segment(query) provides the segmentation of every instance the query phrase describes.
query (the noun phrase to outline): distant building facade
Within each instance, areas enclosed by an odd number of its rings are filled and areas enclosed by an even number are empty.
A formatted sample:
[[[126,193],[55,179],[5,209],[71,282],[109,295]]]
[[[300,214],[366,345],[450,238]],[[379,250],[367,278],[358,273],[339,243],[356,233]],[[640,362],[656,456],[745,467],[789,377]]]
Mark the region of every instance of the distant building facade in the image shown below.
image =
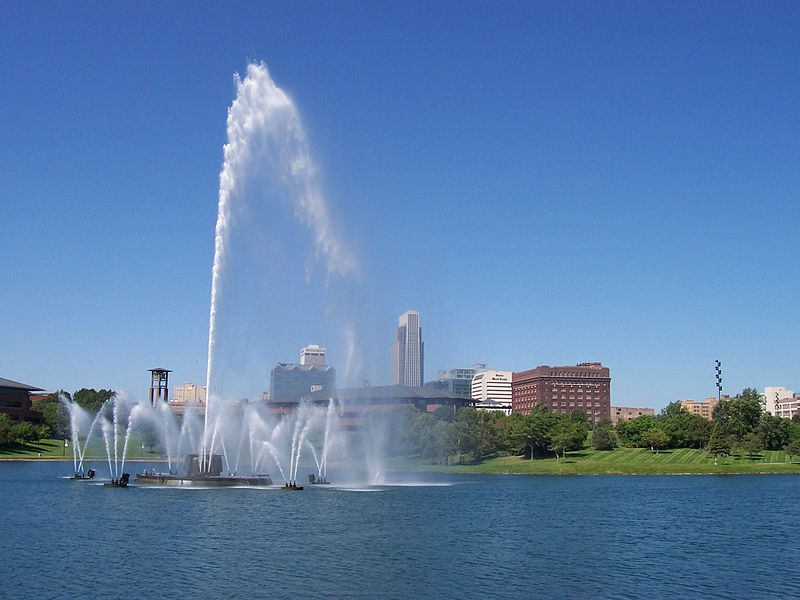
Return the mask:
[[[568,413],[582,411],[586,413],[590,421],[595,423],[603,419],[611,419],[610,391],[611,381],[610,370],[599,362],[588,362],[570,366],[540,366],[529,370],[513,373],[512,390],[512,404],[514,413],[529,414],[537,404],[546,406],[551,412]]]
[[[643,416],[654,416],[655,412],[653,408],[615,407],[611,406],[611,420],[614,425],[621,420],[631,420]]]
[[[206,386],[202,385],[198,385],[188,382],[183,385],[173,387],[172,400],[173,403],[182,404],[192,403],[193,404],[206,404]]]
[[[437,381],[427,382],[424,386],[445,390],[453,394],[466,397],[471,397],[471,387],[472,379],[475,373],[474,369],[468,368],[459,368],[445,371],[439,371],[439,376]]]
[[[769,414],[786,418],[790,418],[798,413],[798,395],[791,390],[784,387],[774,386],[764,387],[763,397],[765,404],[765,409]]]
[[[326,366],[326,349],[317,345],[309,345],[301,349],[300,354],[300,366]]]
[[[336,412],[341,427],[346,430],[357,431],[362,429],[371,415],[390,412],[405,407],[412,407],[425,412],[433,412],[443,407],[456,411],[470,404],[469,398],[455,395],[443,390],[427,387],[416,387],[400,385],[391,386],[372,386],[334,390],[330,392],[316,391],[306,396],[306,401],[310,404],[324,410],[332,399],[336,407]],[[300,402],[270,398],[267,402],[267,410],[273,415],[286,415],[297,409]]]
[[[704,401],[682,400],[680,402],[681,407],[693,414],[697,414],[709,420],[713,419],[713,412],[714,408],[719,402],[718,398],[714,397],[708,397]],[[727,396],[722,396],[722,400],[727,400],[731,397]]]
[[[397,385],[406,385],[414,387],[422,387],[424,379],[424,346],[420,324],[419,313],[415,311],[408,311],[399,317],[398,326],[392,349],[392,384]]]
[[[42,421],[42,417],[41,413],[31,409],[32,402],[31,397],[31,392],[39,392],[43,391],[42,389],[4,378],[0,378],[0,413],[8,414],[11,419],[16,422],[21,422],[25,421],[29,422],[38,423]]]
[[[271,370],[270,375],[269,397],[270,401],[277,400],[299,400],[315,391],[330,391],[335,389],[335,369],[331,366],[306,366],[290,363],[280,363]]]
[[[326,364],[326,349],[318,345],[307,345],[300,350],[300,364],[292,363],[278,363],[270,372],[269,390],[262,395],[262,401],[276,400],[281,401],[298,401],[316,391],[321,391],[328,394],[335,389],[335,368]]]
[[[471,384],[471,397],[475,403],[494,401],[507,402],[512,402],[512,371],[492,370],[488,369],[474,374]]]
[[[192,410],[201,414],[205,412],[206,398],[206,386],[188,382],[183,385],[173,387],[172,394],[169,404],[169,408],[174,414],[181,415],[185,413],[187,409]]]

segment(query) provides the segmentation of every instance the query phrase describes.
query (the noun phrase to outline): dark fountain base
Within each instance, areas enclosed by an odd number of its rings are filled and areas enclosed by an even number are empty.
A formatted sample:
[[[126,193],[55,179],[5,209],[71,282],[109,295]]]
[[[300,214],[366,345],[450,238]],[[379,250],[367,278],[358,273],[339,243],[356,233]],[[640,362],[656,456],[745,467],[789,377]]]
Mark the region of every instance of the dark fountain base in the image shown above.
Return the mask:
[[[313,474],[308,474],[309,484],[316,485],[330,485],[330,481],[329,481],[323,477],[317,477]]]
[[[137,475],[135,483],[146,485],[176,486],[217,487],[250,486],[268,486],[273,484],[271,477],[266,474],[261,474],[245,477],[234,475],[222,476],[222,455],[213,455],[208,463],[206,470],[202,471],[197,455],[187,455],[185,463],[186,475],[179,475],[171,473],[158,473],[154,471],[146,471]]]
[[[267,475],[256,475],[248,477],[234,476],[218,476],[204,475],[192,476],[188,475],[184,476],[160,473],[139,473],[135,480],[137,484],[171,486],[223,487],[240,486],[268,486],[273,484],[271,477]]]
[[[73,476],[69,477],[70,480],[75,480],[79,481],[92,480],[95,475],[94,469],[89,469],[86,474],[76,472]]]
[[[300,491],[304,489],[303,486],[298,486],[295,481],[290,483],[285,483],[285,484],[281,489],[285,491]]]
[[[123,473],[119,479],[114,478],[110,481],[103,484],[104,487],[124,488],[128,487],[129,480],[130,476],[128,473]]]

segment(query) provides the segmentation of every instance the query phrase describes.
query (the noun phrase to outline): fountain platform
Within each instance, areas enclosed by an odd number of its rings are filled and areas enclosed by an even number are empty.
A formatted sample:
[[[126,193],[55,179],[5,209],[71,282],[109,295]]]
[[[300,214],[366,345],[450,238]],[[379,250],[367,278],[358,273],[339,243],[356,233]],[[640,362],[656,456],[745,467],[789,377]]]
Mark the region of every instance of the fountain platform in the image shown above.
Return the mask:
[[[281,489],[284,491],[300,491],[304,489],[303,486],[298,486],[295,481],[291,483],[286,483]]]
[[[244,486],[268,486],[273,484],[272,478],[268,475],[240,476],[225,476],[221,475],[215,476],[206,475],[194,476],[173,475],[161,473],[152,474],[148,473],[139,473],[134,483],[147,485],[178,486],[219,487]]]
[[[222,475],[222,455],[213,455],[205,469],[200,463],[198,455],[186,455],[185,466],[186,475],[182,475],[170,473],[158,473],[153,470],[137,474],[136,483],[146,485],[173,486],[220,487],[245,486],[268,486],[274,484],[269,474],[257,474],[250,476]]]
[[[330,485],[330,481],[323,477],[317,477],[313,474],[308,474],[309,483],[312,485]]]
[[[76,480],[80,481],[91,480],[95,477],[95,469],[89,469],[86,474],[80,473],[76,473],[68,478],[71,480]]]
[[[104,482],[103,485],[104,487],[123,488],[127,488],[129,483],[130,475],[127,473],[123,473],[118,479],[113,477],[111,481]]]

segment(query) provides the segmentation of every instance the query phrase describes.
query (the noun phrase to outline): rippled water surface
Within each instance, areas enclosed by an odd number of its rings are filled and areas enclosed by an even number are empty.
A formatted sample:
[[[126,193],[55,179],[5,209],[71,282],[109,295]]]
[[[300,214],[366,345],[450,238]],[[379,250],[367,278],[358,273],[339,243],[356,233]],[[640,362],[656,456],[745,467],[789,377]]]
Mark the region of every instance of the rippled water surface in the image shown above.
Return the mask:
[[[271,489],[111,489],[63,479],[71,465],[64,463],[0,462],[0,597],[13,598],[607,598],[785,598],[800,595],[797,576],[800,476],[598,476],[594,477],[406,476],[394,486],[321,487],[292,493]]]

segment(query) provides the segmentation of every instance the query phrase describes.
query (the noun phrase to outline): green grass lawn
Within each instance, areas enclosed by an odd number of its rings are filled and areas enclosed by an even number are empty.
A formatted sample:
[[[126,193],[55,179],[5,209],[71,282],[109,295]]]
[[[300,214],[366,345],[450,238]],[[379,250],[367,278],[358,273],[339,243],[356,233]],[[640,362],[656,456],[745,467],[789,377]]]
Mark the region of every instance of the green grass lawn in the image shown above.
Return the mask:
[[[504,457],[489,459],[475,465],[428,465],[421,468],[445,472],[513,474],[657,474],[716,473],[800,473],[800,462],[792,463],[785,453],[777,451],[763,452],[752,460],[743,455],[721,458],[718,465],[714,464],[714,457],[702,450],[685,448],[661,451],[657,454],[647,449],[637,448],[619,448],[611,451],[596,451],[592,449],[570,452],[563,459],[545,458],[530,460],[517,456]]]
[[[65,448],[63,440],[53,439],[45,439],[38,442],[25,445],[14,444],[0,447],[0,460],[39,459],[61,459],[72,460],[72,448],[71,444]],[[160,459],[160,454],[153,452],[148,448],[142,449],[140,440],[136,434],[132,434],[127,453],[127,459]],[[101,438],[92,440],[84,456],[85,460],[106,459],[105,449]],[[121,456],[123,440],[119,440],[119,452]]]

